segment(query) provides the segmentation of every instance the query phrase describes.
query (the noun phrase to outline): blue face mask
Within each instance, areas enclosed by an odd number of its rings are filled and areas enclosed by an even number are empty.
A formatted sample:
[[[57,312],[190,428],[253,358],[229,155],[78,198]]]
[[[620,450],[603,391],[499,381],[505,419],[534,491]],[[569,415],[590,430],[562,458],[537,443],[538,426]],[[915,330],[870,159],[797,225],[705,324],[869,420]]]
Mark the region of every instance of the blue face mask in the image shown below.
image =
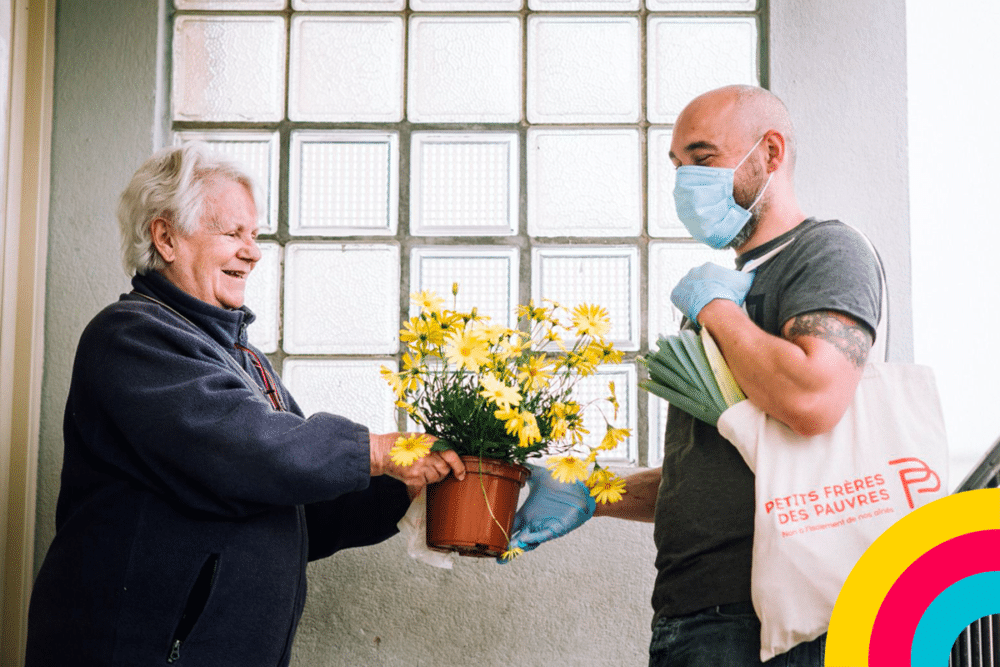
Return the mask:
[[[716,249],[724,248],[731,242],[750,219],[752,213],[735,202],[733,193],[735,172],[763,140],[762,136],[734,168],[726,168],[702,166],[682,166],[677,169],[674,190],[675,205],[678,216],[694,239]],[[770,182],[772,173],[749,209],[752,209],[759,202]]]

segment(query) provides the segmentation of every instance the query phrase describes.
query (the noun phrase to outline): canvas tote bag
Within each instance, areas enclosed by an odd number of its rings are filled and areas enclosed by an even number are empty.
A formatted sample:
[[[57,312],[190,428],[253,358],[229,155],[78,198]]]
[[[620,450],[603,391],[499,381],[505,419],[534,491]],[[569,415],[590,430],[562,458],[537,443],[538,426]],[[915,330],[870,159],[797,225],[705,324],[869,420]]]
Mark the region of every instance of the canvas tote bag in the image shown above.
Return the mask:
[[[826,632],[836,598],[849,573],[869,545],[889,527],[912,510],[947,494],[947,450],[943,416],[933,374],[927,366],[869,361],[847,413],[832,431],[818,436],[802,437],[746,400],[729,407],[718,420],[718,431],[737,448],[755,476],[755,528],[752,557],[751,590],[754,607],[761,622],[761,658],[762,662]],[[886,320],[884,307],[879,329]]]

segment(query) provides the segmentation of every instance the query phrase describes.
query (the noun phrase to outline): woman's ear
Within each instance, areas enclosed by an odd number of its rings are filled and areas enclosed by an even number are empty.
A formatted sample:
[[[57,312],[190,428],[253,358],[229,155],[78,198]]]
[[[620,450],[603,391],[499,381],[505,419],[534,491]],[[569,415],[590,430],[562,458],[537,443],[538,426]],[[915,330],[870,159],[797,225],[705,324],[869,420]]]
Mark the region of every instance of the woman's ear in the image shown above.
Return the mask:
[[[161,217],[157,217],[150,222],[150,230],[153,243],[163,260],[168,264],[172,263],[176,257],[176,243],[174,230],[168,221]]]

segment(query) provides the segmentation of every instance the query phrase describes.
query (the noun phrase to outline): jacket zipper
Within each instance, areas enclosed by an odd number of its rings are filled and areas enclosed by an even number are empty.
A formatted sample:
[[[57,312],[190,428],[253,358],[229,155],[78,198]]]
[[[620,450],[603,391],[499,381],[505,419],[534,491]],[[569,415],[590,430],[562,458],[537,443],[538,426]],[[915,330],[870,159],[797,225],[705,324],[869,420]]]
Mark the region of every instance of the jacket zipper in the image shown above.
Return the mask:
[[[218,566],[219,554],[211,554],[203,565],[191,589],[179,622],[172,638],[170,649],[166,662],[172,664],[179,660],[181,647],[186,640],[207,605],[208,599],[213,587]]]

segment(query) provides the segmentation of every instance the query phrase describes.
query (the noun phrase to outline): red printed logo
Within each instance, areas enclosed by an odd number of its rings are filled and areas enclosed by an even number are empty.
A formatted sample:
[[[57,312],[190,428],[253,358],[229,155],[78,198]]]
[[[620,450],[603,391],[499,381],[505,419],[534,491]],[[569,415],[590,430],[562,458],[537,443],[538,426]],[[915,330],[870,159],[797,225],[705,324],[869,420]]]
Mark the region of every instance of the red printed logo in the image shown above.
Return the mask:
[[[941,485],[939,476],[923,461],[914,457],[908,457],[888,461],[890,465],[908,464],[907,466],[898,470],[899,476],[905,492],[910,509],[915,509],[910,487],[917,485],[924,485],[914,489],[918,493],[931,493],[939,490]]]

